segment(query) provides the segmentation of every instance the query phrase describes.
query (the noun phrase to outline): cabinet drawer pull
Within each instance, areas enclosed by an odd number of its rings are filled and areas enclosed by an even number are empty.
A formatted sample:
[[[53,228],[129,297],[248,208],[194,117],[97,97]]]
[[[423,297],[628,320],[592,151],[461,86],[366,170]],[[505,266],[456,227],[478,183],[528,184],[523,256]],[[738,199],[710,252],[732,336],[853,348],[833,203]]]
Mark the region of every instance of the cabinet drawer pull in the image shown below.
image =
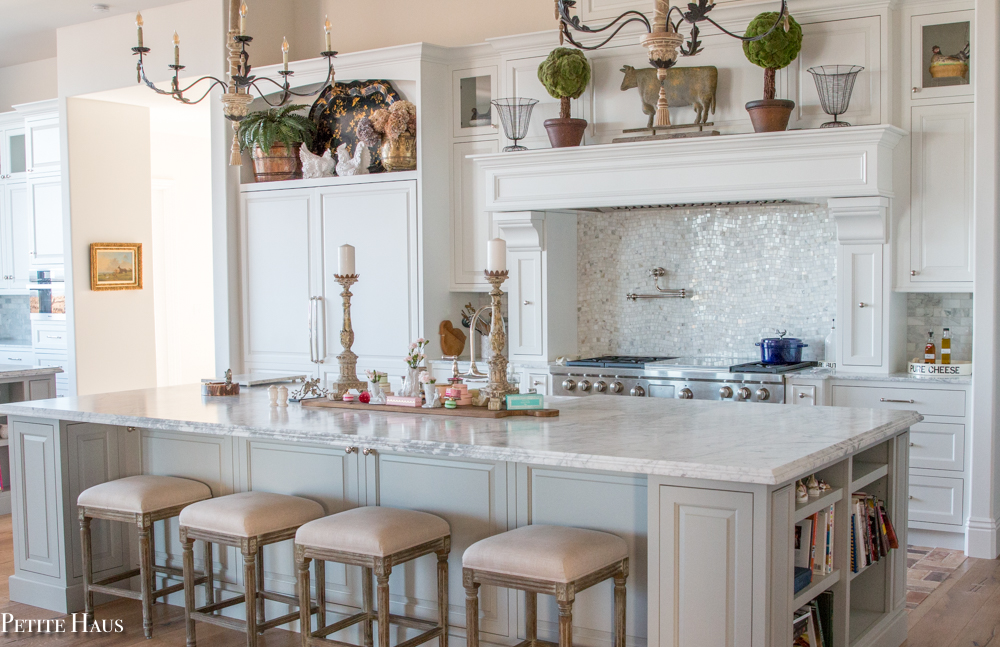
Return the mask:
[[[523,303],[524,306],[527,306],[532,304],[532,302],[528,300],[524,300]]]
[[[54,339],[58,340],[62,339],[62,336],[60,335],[46,335],[46,338],[49,339]]]
[[[536,386],[545,384],[545,381],[543,380],[534,380],[532,384]]]
[[[23,358],[11,357],[7,357],[8,361],[14,361],[19,362],[23,361]]]
[[[807,397],[806,393],[802,392],[801,391],[798,395],[799,399],[803,399]]]
[[[910,277],[915,276],[919,273],[915,270],[911,270],[910,273]]]
[[[880,402],[887,403],[898,403],[913,404],[916,402],[912,399],[903,400],[901,399],[894,399],[880,398]]]
[[[867,307],[867,304],[863,302],[860,302],[858,307],[860,308],[864,308]]]

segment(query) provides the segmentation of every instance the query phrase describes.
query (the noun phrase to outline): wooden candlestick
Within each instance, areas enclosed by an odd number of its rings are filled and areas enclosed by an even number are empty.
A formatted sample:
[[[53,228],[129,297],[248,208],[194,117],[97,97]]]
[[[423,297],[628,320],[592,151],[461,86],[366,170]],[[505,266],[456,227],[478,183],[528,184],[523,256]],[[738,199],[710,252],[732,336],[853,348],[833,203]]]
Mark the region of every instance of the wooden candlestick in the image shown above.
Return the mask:
[[[334,278],[343,288],[341,295],[343,302],[343,323],[340,338],[341,344],[344,350],[337,357],[340,373],[338,379],[331,384],[330,394],[338,398],[351,389],[366,391],[366,385],[358,379],[356,373],[357,355],[351,351],[354,339],[350,310],[352,294],[349,287],[358,281],[359,275],[355,274],[343,275],[335,274]]]
[[[509,394],[517,393],[518,389],[509,384],[506,377],[508,361],[502,354],[503,350],[506,345],[506,334],[501,313],[501,300],[503,292],[500,287],[509,275],[509,271],[490,271],[486,270],[484,275],[493,288],[490,293],[492,301],[492,312],[489,342],[492,353],[488,362],[489,368],[489,382],[484,392],[489,398],[488,409],[492,411],[498,411],[504,408],[505,396]]]

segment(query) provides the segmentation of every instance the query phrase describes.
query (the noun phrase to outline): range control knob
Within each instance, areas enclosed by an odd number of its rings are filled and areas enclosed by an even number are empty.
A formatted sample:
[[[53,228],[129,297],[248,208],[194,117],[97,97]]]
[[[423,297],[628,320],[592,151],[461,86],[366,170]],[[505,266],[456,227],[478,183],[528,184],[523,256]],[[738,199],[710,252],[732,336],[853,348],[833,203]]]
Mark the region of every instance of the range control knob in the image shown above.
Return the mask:
[[[591,386],[591,383],[587,380],[585,379],[580,381],[578,386],[580,390],[585,392],[590,390]]]
[[[641,386],[637,385],[631,389],[630,394],[636,397],[643,397],[646,393],[645,389]]]
[[[727,386],[722,386],[719,391],[719,394],[722,399],[727,399],[733,397],[733,391],[731,387]]]
[[[688,388],[682,388],[679,393],[679,399],[693,399],[693,392]]]
[[[597,381],[593,386],[594,391],[598,393],[604,393],[607,389],[607,384],[603,381]]]
[[[751,397],[751,392],[749,388],[745,387],[741,387],[738,392],[739,398],[743,400],[749,400]]]
[[[562,382],[562,388],[568,391],[573,391],[576,387],[576,382],[571,379],[567,379]]]
[[[762,387],[756,391],[756,396],[758,401],[766,401],[769,399],[770,395],[769,391],[765,388]]]
[[[610,386],[610,393],[620,394],[624,390],[624,386],[621,382],[615,381]]]

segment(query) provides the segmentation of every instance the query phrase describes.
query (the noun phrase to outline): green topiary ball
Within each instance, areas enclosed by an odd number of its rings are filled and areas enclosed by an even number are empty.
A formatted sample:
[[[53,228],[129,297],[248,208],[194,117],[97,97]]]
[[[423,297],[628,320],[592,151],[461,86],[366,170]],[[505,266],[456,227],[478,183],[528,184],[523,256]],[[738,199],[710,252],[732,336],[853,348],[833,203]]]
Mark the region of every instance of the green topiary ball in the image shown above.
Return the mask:
[[[746,58],[751,62],[764,69],[782,69],[789,65],[798,55],[801,49],[802,41],[802,29],[793,17],[789,16],[789,31],[785,31],[784,25],[780,25],[766,37],[758,41],[744,42],[743,47]],[[779,17],[779,12],[766,12],[760,14],[753,19],[746,29],[745,36],[752,37],[765,33],[775,22]]]
[[[580,97],[588,85],[591,75],[590,64],[581,50],[561,47],[552,51],[546,60],[538,66],[538,78],[552,97],[558,99],[567,98],[576,99]]]

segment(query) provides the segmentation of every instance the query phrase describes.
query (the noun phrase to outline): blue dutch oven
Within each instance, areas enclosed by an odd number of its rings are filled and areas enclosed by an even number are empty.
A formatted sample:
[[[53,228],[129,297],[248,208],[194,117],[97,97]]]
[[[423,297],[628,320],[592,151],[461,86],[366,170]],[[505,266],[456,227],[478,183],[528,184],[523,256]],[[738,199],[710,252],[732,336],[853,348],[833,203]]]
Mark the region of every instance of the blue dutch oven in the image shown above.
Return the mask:
[[[802,349],[808,346],[798,338],[784,338],[785,332],[778,331],[779,337],[763,339],[755,345],[761,347],[761,362],[767,365],[790,364],[801,363]]]

